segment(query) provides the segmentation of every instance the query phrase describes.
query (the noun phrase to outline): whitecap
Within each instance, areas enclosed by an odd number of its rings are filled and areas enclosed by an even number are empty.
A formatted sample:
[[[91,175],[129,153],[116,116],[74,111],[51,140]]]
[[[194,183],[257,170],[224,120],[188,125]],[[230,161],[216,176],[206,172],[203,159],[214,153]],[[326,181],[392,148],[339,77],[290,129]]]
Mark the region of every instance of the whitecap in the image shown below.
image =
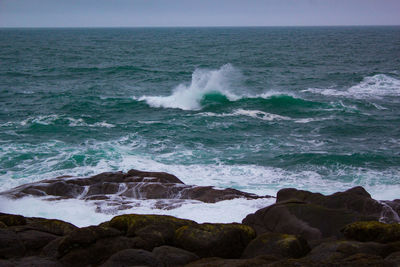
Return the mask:
[[[306,92],[316,93],[328,96],[341,96],[350,98],[363,99],[379,99],[385,97],[395,97],[400,96],[400,80],[390,76],[383,74],[377,74],[377,75],[365,77],[361,82],[351,87],[346,90],[342,90],[331,88],[322,89],[320,88],[311,88],[301,91]],[[376,108],[381,109],[382,107],[376,106]]]

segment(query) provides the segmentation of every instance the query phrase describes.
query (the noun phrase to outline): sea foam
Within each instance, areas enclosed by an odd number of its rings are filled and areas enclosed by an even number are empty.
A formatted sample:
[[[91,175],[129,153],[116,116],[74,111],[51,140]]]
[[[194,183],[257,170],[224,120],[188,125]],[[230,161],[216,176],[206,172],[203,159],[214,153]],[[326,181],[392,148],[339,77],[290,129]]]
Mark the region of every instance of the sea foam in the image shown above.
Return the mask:
[[[350,98],[361,99],[378,99],[386,97],[400,96],[400,80],[390,76],[383,74],[377,74],[377,75],[365,77],[361,82],[355,85],[350,87],[346,90],[340,90],[332,88],[323,89],[315,88],[310,88],[306,90],[303,90],[303,92],[307,92],[316,93],[329,96],[341,96]],[[378,109],[382,109],[384,108],[379,106]]]

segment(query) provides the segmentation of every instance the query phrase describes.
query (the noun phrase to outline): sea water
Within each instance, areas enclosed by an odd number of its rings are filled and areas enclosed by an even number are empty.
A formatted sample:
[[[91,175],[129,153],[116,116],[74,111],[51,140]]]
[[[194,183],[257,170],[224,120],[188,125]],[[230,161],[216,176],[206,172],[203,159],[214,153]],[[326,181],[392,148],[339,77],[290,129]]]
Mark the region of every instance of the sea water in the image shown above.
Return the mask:
[[[256,27],[252,28],[138,28],[52,29],[0,29],[0,192],[22,184],[63,175],[88,176],[102,172],[135,169],[151,171],[164,171],[175,175],[187,184],[232,188],[261,195],[275,195],[279,189],[290,187],[328,194],[360,185],[364,187],[377,199],[399,199],[400,185],[400,27]],[[240,221],[247,214],[272,203],[274,200],[251,200],[238,199],[212,204],[190,201],[174,210],[155,209],[152,201],[140,200],[136,208],[119,212],[167,214],[199,221],[223,222]],[[27,198],[18,201],[1,199],[0,211],[68,220],[81,226],[100,222],[115,216],[115,212],[99,213],[91,203],[78,200],[70,200],[50,202],[35,198]]]

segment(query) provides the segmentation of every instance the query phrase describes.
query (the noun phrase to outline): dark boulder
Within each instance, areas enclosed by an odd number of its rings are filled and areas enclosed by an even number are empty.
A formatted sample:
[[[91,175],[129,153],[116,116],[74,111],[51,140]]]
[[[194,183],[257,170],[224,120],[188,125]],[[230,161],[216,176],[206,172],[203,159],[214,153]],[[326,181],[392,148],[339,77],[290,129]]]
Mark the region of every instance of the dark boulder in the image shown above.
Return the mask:
[[[307,259],[309,259],[315,262],[323,262],[327,263],[340,261],[346,258],[356,254],[365,254],[377,256],[381,258],[387,254],[387,249],[384,245],[376,243],[371,242],[365,243],[354,241],[347,241],[341,240],[343,241],[324,242],[312,249],[312,251],[307,255]]]
[[[258,256],[267,255],[272,255],[278,258],[299,258],[305,256],[310,250],[306,240],[299,236],[290,235],[286,234],[274,233],[265,233],[258,236],[250,242],[242,254],[242,258],[253,258]]]
[[[25,253],[26,249],[22,242],[18,236],[15,232],[7,229],[0,229],[0,258],[7,259],[17,257],[22,257]]]
[[[201,259],[185,265],[185,267],[266,267],[270,266],[270,264],[278,260],[278,259],[268,255],[269,256],[264,256],[248,259],[224,259],[216,257],[206,258]]]
[[[341,230],[344,226],[353,222],[360,221],[381,220],[385,210],[384,205],[374,199],[361,187],[355,187],[344,192],[340,192],[327,196],[318,193],[314,193],[290,188],[280,190],[277,195],[277,203],[268,207],[258,210],[256,213],[248,215],[243,221],[244,224],[252,226],[259,234],[266,232],[274,232],[300,235],[309,241],[333,236],[339,238],[343,237]]]
[[[255,233],[253,229],[245,225],[237,224],[198,224],[194,225],[189,225],[179,228],[175,233],[175,244],[184,249],[195,253],[201,257],[239,258],[245,248],[251,240],[255,237]]]
[[[182,266],[194,261],[198,260],[200,258],[195,254],[190,252],[179,248],[168,246],[160,246],[162,247],[157,247],[152,250],[153,254],[159,261],[163,263],[165,267],[173,267]]]
[[[126,249],[116,253],[109,258],[105,263],[100,266],[105,267],[111,267],[118,266],[122,267],[127,266],[140,266],[159,267],[163,267],[163,265],[152,253],[145,250],[137,249]]]

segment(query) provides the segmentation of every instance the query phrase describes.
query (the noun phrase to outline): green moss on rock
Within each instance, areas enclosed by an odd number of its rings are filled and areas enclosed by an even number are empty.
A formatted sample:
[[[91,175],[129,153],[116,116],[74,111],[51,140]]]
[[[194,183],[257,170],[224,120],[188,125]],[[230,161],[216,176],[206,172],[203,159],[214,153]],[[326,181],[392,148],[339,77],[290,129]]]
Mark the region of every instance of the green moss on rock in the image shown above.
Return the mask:
[[[2,222],[8,226],[15,226],[26,225],[27,222],[26,221],[25,217],[24,217],[20,215],[19,215],[4,214],[0,215],[0,222]]]
[[[361,222],[357,222],[346,225],[342,230],[343,233],[346,238],[364,242],[370,241],[382,243],[386,243],[400,241],[400,224],[397,223],[393,224],[387,224],[375,221],[365,221]]]
[[[146,215],[130,214],[122,215],[114,217],[108,224],[109,226],[117,229],[129,235],[133,236],[138,229],[151,225],[160,225],[169,226],[176,229],[185,225],[191,225],[196,223],[190,220],[186,220],[177,218],[172,216],[160,215]]]

